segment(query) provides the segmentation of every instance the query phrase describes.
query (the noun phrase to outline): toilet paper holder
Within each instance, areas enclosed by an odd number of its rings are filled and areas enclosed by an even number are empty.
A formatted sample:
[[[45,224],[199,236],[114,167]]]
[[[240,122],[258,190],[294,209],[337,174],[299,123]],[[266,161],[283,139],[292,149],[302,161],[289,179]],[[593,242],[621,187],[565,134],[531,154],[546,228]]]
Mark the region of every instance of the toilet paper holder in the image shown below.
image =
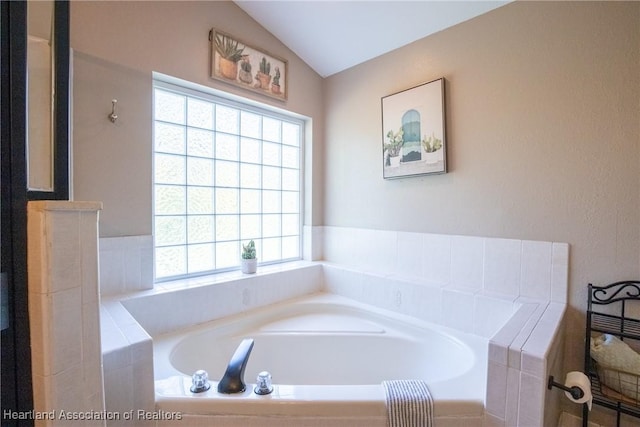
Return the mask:
[[[571,394],[574,399],[581,399],[584,395],[584,391],[579,387],[575,386],[571,387],[567,387],[561,383],[555,382],[553,376],[549,376],[548,383],[548,389],[550,390],[554,387],[561,389]]]

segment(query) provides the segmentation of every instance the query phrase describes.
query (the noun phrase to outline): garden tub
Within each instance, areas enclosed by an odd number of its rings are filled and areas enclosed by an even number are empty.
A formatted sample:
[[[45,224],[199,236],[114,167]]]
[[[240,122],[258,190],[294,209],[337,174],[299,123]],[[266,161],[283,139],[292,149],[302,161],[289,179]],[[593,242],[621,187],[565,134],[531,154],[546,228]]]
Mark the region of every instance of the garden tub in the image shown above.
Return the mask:
[[[284,302],[169,333],[153,337],[156,407],[161,410],[188,414],[211,415],[345,417],[385,417],[385,388],[380,384],[386,380],[417,379],[426,381],[434,402],[434,417],[483,417],[487,375],[487,339],[368,305],[336,295],[323,293]],[[235,394],[217,393],[217,384],[237,346],[244,338],[252,338],[255,343],[245,371],[246,391]],[[208,372],[212,387],[204,393],[191,393],[191,375],[202,368]],[[257,395],[254,391],[257,373],[268,370],[273,377],[274,391],[267,395]]]

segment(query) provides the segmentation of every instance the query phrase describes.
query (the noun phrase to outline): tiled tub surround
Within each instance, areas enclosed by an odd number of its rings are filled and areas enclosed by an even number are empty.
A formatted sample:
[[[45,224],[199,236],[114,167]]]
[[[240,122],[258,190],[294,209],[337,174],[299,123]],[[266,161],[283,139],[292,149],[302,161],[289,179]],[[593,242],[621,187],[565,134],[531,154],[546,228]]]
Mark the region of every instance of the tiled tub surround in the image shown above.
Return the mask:
[[[469,331],[490,338],[485,423],[489,426],[539,426],[556,425],[560,415],[560,406],[555,402],[564,397],[554,391],[547,393],[546,384],[548,374],[563,378],[557,358],[563,345],[562,323],[567,301],[569,244],[561,243],[420,233],[412,233],[337,227],[323,227],[325,269],[325,286],[327,290],[364,302],[465,331]],[[503,315],[510,311],[512,315],[508,318]]]
[[[102,204],[94,202],[38,201],[28,203],[28,294],[32,357],[32,378],[34,393],[34,410],[39,413],[55,412],[55,418],[35,421],[37,426],[65,426],[69,425],[104,426],[106,421],[98,419],[67,420],[62,411],[74,416],[87,413],[92,418],[101,418],[90,414],[101,414],[105,409],[101,350],[98,283],[97,242],[98,213]]]
[[[440,420],[442,425],[513,426],[539,426],[556,424],[560,413],[558,402],[563,396],[545,390],[548,373],[561,377],[558,355],[562,345],[561,325],[565,309],[568,263],[568,244],[556,243],[336,228],[324,227],[319,235],[324,234],[324,252],[328,262],[320,264],[303,262],[281,267],[260,268],[258,274],[247,277],[238,273],[221,275],[212,283],[210,277],[163,284],[156,289],[105,300],[102,307],[120,320],[114,322],[116,329],[132,320],[121,310],[122,304],[151,336],[175,330],[294,297],[324,290],[368,304],[489,338],[488,375],[484,415]],[[297,418],[304,425],[361,425],[371,425],[372,419],[326,420]],[[259,417],[234,417],[215,418],[223,426],[269,425]],[[152,372],[134,372],[127,387],[138,381],[152,382]],[[151,349],[146,347],[131,364],[151,364]],[[185,414],[183,420],[208,426],[207,416]],[[128,340],[138,334],[119,331],[125,337],[116,352],[124,351]],[[368,261],[355,260],[349,255],[364,252]],[[111,393],[118,393],[118,387],[106,387],[107,403]],[[356,242],[364,242],[372,249],[355,248]],[[105,355],[105,382],[109,385],[106,361],[110,358]],[[172,425],[169,420],[157,425]],[[104,342],[106,349],[114,346]],[[111,335],[103,330],[105,338]]]
[[[101,307],[102,348],[104,365],[105,400],[106,410],[121,413],[140,410],[153,411],[155,407],[152,336],[173,331],[250,310],[284,300],[316,292],[322,288],[322,265],[304,262],[260,267],[256,274],[248,276],[235,272],[157,284],[154,289],[112,296],[103,296]],[[119,422],[110,421],[108,426],[133,425],[123,420]],[[155,421],[139,422],[134,425],[155,425]],[[192,425],[183,419],[181,426]]]
[[[138,236],[104,237],[99,239],[100,285],[100,291],[102,296],[114,295],[151,289],[153,288],[153,237],[149,235],[140,235]]]

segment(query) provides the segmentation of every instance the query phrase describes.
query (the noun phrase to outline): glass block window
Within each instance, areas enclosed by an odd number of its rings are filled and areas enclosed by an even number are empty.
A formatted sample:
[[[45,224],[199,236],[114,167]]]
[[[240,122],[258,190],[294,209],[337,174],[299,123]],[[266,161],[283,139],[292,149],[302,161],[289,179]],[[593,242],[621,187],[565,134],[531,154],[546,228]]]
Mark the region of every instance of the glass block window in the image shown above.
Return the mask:
[[[154,88],[154,230],[155,274],[157,281],[240,268],[241,245],[254,239],[259,264],[274,263],[301,258],[301,171],[303,124],[300,120],[184,88],[157,82]]]

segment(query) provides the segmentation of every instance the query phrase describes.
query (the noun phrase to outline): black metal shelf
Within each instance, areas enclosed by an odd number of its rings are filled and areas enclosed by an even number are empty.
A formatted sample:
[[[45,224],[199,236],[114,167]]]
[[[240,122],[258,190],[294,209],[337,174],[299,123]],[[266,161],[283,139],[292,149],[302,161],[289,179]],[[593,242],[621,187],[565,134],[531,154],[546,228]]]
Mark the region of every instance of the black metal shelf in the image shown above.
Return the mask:
[[[589,284],[585,346],[585,373],[590,379],[593,398],[593,404],[608,408],[616,412],[617,416],[617,426],[620,427],[621,413],[640,418],[640,405],[631,402],[622,395],[618,398],[613,390],[606,394],[602,391],[608,390],[601,382],[596,370],[595,364],[590,355],[590,339],[593,332],[612,334],[624,340],[636,340],[640,343],[640,319],[630,318],[625,315],[628,304],[640,304],[640,281],[623,281],[604,286],[595,286]],[[587,427],[589,412],[586,403],[583,407],[583,427]],[[606,311],[617,311],[620,315],[615,315],[598,311],[598,306],[606,306],[614,307]]]

